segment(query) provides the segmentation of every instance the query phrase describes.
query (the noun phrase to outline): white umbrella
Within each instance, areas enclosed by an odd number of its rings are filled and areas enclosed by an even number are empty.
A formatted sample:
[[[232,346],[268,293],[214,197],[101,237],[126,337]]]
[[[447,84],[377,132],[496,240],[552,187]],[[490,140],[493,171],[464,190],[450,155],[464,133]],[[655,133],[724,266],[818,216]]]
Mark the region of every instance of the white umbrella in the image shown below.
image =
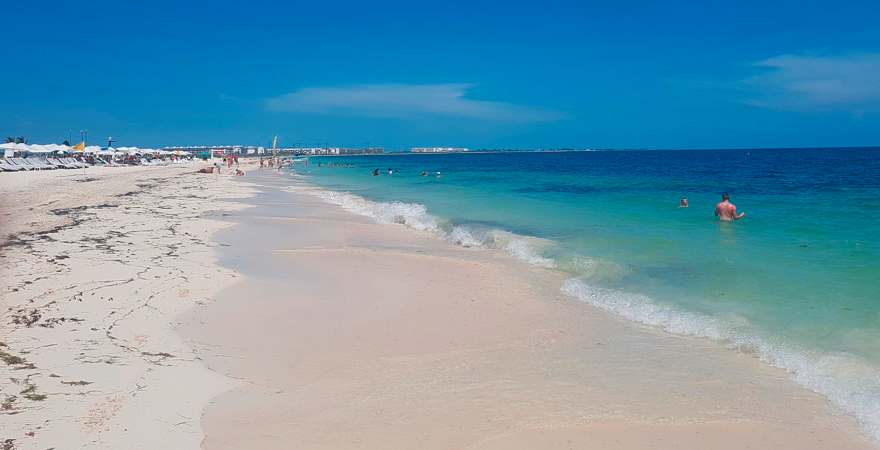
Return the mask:
[[[54,150],[47,147],[48,146],[34,144],[33,145],[29,145],[27,151],[31,153],[41,153],[41,154],[54,152]]]

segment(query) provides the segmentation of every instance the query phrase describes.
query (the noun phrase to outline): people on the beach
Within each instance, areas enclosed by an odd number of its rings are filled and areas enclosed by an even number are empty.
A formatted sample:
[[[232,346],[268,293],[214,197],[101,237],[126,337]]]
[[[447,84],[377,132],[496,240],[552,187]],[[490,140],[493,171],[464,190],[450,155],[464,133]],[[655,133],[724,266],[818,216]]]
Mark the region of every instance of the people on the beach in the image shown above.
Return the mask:
[[[689,200],[685,197],[683,197],[680,199],[679,206],[681,208],[686,208],[689,206],[688,201]]]
[[[221,164],[220,166],[219,162],[215,162],[214,165],[215,172],[218,174],[220,174],[221,168]]]
[[[741,219],[745,216],[744,212],[737,213],[735,205],[729,201],[729,193],[722,193],[722,201],[715,206],[715,216],[719,217],[720,220],[730,222]]]

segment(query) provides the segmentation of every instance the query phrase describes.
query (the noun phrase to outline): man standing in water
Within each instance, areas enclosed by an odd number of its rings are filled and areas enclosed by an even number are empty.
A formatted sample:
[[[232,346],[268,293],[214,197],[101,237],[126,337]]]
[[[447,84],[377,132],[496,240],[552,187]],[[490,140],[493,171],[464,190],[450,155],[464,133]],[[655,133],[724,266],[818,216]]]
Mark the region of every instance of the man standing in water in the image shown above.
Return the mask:
[[[715,216],[719,217],[720,220],[729,222],[743,218],[745,213],[737,213],[735,205],[730,202],[728,193],[722,193],[722,201],[715,206]]]

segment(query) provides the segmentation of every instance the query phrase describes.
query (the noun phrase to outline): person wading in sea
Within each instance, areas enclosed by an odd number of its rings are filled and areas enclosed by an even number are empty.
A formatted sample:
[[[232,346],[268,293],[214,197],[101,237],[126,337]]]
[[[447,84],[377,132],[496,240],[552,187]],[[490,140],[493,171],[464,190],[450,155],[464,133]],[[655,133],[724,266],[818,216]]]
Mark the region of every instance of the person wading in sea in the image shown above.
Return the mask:
[[[745,216],[745,212],[737,213],[736,206],[729,201],[729,193],[722,193],[722,201],[715,206],[715,216],[719,217],[720,220],[730,222],[741,219]]]

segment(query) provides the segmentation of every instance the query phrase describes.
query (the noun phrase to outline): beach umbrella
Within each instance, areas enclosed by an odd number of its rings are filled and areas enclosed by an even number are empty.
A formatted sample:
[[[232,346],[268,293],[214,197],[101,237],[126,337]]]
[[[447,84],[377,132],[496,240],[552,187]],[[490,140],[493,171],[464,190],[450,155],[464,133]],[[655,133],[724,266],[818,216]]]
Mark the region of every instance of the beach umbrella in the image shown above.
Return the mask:
[[[29,145],[27,151],[31,153],[35,153],[40,154],[50,153],[54,151],[54,149],[48,148],[49,147],[43,145],[33,144],[34,145]]]

